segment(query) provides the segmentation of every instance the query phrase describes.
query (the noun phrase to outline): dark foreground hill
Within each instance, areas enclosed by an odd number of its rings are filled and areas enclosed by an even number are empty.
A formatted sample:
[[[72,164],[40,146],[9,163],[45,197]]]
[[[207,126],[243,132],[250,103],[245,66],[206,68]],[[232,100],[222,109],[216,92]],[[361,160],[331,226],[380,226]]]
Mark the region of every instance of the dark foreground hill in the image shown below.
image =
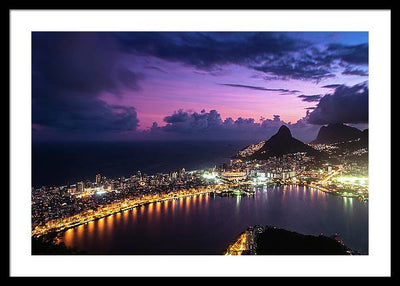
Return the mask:
[[[347,247],[336,240],[332,238],[320,235],[321,236],[304,235],[286,230],[269,227],[262,233],[257,236],[257,254],[260,255],[349,255],[350,251]]]
[[[86,253],[82,251],[78,251],[75,249],[67,248],[65,244],[64,243],[56,244],[52,241],[51,237],[50,236],[46,238],[44,237],[32,237],[31,240],[32,251],[32,255],[60,255],[81,254],[86,254]]]
[[[363,136],[363,132],[359,129],[339,123],[337,124],[330,124],[326,126],[322,126],[320,129],[316,139],[310,143],[313,144],[330,144],[349,141],[349,140],[353,140],[359,138]]]
[[[310,146],[304,143],[297,139],[293,138],[291,133],[288,127],[282,125],[276,134],[272,136],[269,140],[258,143],[263,146],[247,157],[251,159],[267,159],[274,156],[278,157],[285,154],[301,152],[305,152],[313,156],[317,156],[321,153]]]

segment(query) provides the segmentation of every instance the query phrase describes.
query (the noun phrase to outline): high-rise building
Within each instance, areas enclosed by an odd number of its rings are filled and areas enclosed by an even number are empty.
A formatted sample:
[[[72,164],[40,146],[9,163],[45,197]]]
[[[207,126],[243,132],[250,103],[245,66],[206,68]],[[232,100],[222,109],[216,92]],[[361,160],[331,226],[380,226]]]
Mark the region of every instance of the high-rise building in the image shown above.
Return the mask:
[[[101,182],[101,174],[97,174],[96,177],[96,183],[98,186]]]
[[[84,186],[85,188],[84,182],[78,182],[76,186],[76,189],[77,193],[82,193],[84,190]]]

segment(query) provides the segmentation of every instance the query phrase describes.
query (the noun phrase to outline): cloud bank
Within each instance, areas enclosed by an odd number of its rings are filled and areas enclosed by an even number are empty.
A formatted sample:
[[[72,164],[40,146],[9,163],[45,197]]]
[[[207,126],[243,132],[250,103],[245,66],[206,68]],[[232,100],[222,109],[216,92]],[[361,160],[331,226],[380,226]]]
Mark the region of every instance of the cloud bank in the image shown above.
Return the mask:
[[[314,110],[308,115],[308,122],[311,124],[316,124],[323,125],[333,123],[368,123],[368,97],[369,91],[367,82],[366,82],[349,87],[345,85],[336,86],[333,94],[327,94],[322,97]]]
[[[118,62],[119,52],[114,38],[106,34],[100,36],[96,33],[58,33],[36,32],[32,34],[32,123],[40,129],[53,129],[58,131],[79,132],[86,134],[93,132],[108,132],[135,131],[139,122],[135,107],[110,105],[100,99],[99,94],[105,91],[117,96],[127,90],[136,90],[140,89],[139,82],[143,75],[128,69]]]
[[[196,112],[179,109],[172,114],[164,118],[165,126],[160,126],[155,122],[150,130],[144,131],[140,134],[141,138],[152,139],[167,139],[190,140],[248,140],[259,141],[268,139],[277,132],[280,126],[285,125],[291,129],[293,135],[297,138],[306,142],[314,140],[319,129],[319,126],[308,124],[305,117],[295,123],[287,122],[281,120],[279,115],[274,115],[272,119],[268,119],[262,118],[257,121],[253,118],[244,118],[240,117],[235,120],[229,117],[223,120],[219,112],[215,110]]]

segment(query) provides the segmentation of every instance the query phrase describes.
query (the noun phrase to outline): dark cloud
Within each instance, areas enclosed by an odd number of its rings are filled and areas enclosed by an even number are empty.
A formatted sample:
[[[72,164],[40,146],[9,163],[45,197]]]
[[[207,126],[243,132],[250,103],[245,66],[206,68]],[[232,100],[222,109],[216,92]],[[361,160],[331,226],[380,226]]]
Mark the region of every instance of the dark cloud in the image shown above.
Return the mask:
[[[53,86],[48,83],[44,84],[39,80],[32,92],[41,96],[35,96],[32,100],[32,108],[33,112],[32,117],[33,124],[38,124],[41,126],[59,131],[72,132],[72,131],[89,133],[94,132],[101,132],[132,131],[137,128],[139,121],[135,109],[132,107],[109,105],[95,96],[90,96],[86,93],[71,91],[65,91]]]
[[[326,49],[313,46],[306,47],[295,52],[284,53],[284,55],[267,57],[261,65],[253,65],[252,68],[266,73],[265,79],[269,80],[284,79],[312,80],[318,82],[324,79],[335,77],[335,73],[341,66],[345,65],[350,69],[355,69],[355,66],[368,64],[368,44],[357,45],[353,46],[348,46],[336,44],[330,44]]]
[[[155,122],[150,129],[142,133],[143,138],[171,139],[183,139],[188,140],[192,139],[223,140],[265,140],[275,134],[281,125],[285,124],[291,129],[292,133],[296,135],[298,139],[308,142],[315,139],[318,131],[319,127],[315,125],[308,124],[304,118],[293,124],[289,122],[285,122],[281,120],[279,115],[273,115],[273,119],[268,119],[262,118],[258,122],[252,118],[246,118],[240,117],[235,120],[229,117],[222,121],[220,114],[215,110],[211,110],[207,112],[203,109],[199,114],[198,112],[186,111],[180,109],[171,115],[164,118],[165,126],[160,126]]]
[[[318,95],[300,95],[296,97],[303,99],[302,100],[302,101],[307,102],[317,102],[321,99],[322,95],[320,94],[316,94]]]
[[[164,118],[164,122],[169,123],[162,129],[167,132],[190,133],[196,133],[216,128],[222,125],[222,120],[219,113],[215,110],[211,110],[208,114],[204,109],[201,113],[184,111],[180,108],[178,111],[174,112],[171,116],[167,116]]]
[[[103,38],[95,33],[69,33],[57,32],[53,33],[45,32],[36,32],[32,34],[32,67],[33,71],[41,74],[49,82],[53,85],[61,89],[85,92],[97,92],[103,90],[114,92],[117,90],[117,85],[110,73],[114,67],[116,59],[116,54],[112,51],[113,41],[106,33]]]
[[[170,123],[175,123],[186,122],[190,117],[188,113],[189,112],[184,112],[183,109],[178,109],[180,110],[173,112],[175,113],[170,116],[166,116],[164,119],[165,122]]]
[[[33,32],[32,37],[32,123],[38,125],[44,130],[49,129],[69,131],[99,132],[120,131],[131,131],[136,129],[139,121],[134,107],[110,106],[99,98],[102,91],[118,95],[125,89],[136,90],[140,88],[138,82],[143,76],[126,68],[118,62],[119,53],[114,37],[107,33],[95,33]]]
[[[227,64],[238,64],[266,73],[266,78],[283,79],[301,79],[317,81],[334,76],[331,70],[332,58],[326,58],[324,53],[312,46],[312,44],[303,40],[294,39],[280,33],[265,32],[257,33],[173,33],[157,33],[117,33],[116,36],[119,40],[122,49],[126,52],[142,55],[151,55],[165,60],[182,62],[202,70],[211,71]]]
[[[252,89],[264,91],[275,91],[280,92],[284,94],[294,94],[300,92],[299,90],[293,90],[278,88],[280,89],[275,89],[267,88],[256,86],[245,85],[237,84],[219,84],[221,85],[233,87],[237,87],[242,88]]]
[[[296,53],[290,53],[276,57],[267,58],[261,65],[251,65],[256,70],[266,73],[265,80],[287,79],[308,80],[317,82],[324,79],[335,77],[331,66],[331,62],[321,60],[316,56],[308,54],[306,50],[301,50]]]
[[[140,87],[138,83],[139,79],[143,78],[143,74],[133,72],[127,69],[126,69],[123,68],[118,70],[117,75],[119,80],[123,85],[129,89],[134,90],[140,90]]]
[[[342,86],[342,84],[331,84],[329,85],[325,85],[321,87],[324,88],[333,88],[334,89],[338,87]]]
[[[271,54],[278,55],[286,52],[295,51],[309,45],[304,41],[295,40],[288,37],[283,34],[275,33],[254,33],[220,32],[211,33],[179,32],[163,32],[125,33],[123,32],[114,34],[119,40],[121,48],[127,52],[142,55],[151,55],[163,59],[173,61],[177,61],[203,69],[207,70],[219,65],[223,65],[232,63],[243,64],[260,60],[265,55]]]
[[[352,68],[347,68],[341,73],[344,75],[349,75],[364,76],[368,76],[368,72],[365,71],[360,69]]]
[[[317,124],[321,125],[333,123],[368,123],[368,86],[366,82],[350,87],[343,85],[335,88],[334,94],[327,94],[321,98],[316,108],[308,115],[308,122],[312,124]]]
[[[368,44],[353,45],[331,44],[319,48],[310,42],[281,33],[271,32],[165,32],[160,33],[156,32],[130,33],[114,33],[123,51],[139,55],[149,55],[170,61],[175,61],[192,66],[200,70],[211,71],[227,64],[237,64],[251,68],[265,73],[265,79],[294,79],[318,81],[335,76],[335,72],[340,65],[346,65],[351,67],[368,64]]]
[[[339,44],[330,44],[327,50],[331,59],[339,59],[344,62],[351,64],[368,65],[368,44],[364,44],[348,46],[343,45]]]
[[[168,72],[161,68],[157,66],[152,66],[149,65],[145,66],[145,68],[154,70],[164,73],[168,73]]]

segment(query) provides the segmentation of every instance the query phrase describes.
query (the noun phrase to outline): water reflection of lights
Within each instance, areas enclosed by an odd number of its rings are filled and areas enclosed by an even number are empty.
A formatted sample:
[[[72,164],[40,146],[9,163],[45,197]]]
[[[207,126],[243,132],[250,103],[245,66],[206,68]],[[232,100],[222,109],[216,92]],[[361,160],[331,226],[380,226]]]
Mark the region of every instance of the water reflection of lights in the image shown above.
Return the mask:
[[[119,221],[121,221],[123,225],[126,225],[128,222],[128,211],[123,211],[122,213],[121,211],[121,216],[119,217]]]
[[[105,221],[104,218],[102,218],[98,220],[97,228],[98,232],[98,235],[102,235],[102,234],[104,230],[104,225]]]
[[[84,230],[84,225],[79,225],[76,229],[76,236],[78,240],[81,240],[83,236]]]
[[[237,210],[239,210],[240,200],[241,202],[241,197],[239,194],[236,198],[236,204]]]
[[[164,212],[166,212],[169,206],[169,200],[167,200],[163,202],[164,210]]]
[[[95,224],[93,221],[90,221],[88,224],[88,230],[89,238],[93,237],[94,234]]]
[[[160,215],[161,211],[161,202],[157,202],[156,204],[156,208],[155,206],[156,209],[155,212],[157,217]]]
[[[153,203],[151,203],[148,205],[148,209],[146,210],[148,210],[148,214],[152,214],[153,210]]]
[[[74,243],[73,244],[74,240],[74,235],[75,229],[68,229],[64,234],[63,240],[66,245],[71,246],[73,247]]]
[[[114,223],[114,217],[115,216],[111,215],[107,217],[106,224],[107,235],[111,235],[113,229]]]
[[[188,210],[189,211],[191,204],[191,202],[192,198],[190,197],[186,197],[185,204],[185,214]]]

